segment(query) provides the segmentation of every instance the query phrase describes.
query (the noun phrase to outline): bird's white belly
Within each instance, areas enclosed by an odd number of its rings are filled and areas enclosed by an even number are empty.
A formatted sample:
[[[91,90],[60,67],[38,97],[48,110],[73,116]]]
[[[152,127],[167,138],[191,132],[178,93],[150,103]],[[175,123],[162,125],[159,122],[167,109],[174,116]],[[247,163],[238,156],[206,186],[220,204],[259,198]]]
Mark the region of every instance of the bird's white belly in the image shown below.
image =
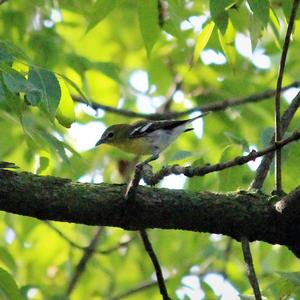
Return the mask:
[[[176,140],[180,133],[184,131],[185,127],[186,126],[181,126],[171,130],[157,130],[147,135],[147,139],[154,149],[158,149],[162,151],[168,146],[175,140]]]

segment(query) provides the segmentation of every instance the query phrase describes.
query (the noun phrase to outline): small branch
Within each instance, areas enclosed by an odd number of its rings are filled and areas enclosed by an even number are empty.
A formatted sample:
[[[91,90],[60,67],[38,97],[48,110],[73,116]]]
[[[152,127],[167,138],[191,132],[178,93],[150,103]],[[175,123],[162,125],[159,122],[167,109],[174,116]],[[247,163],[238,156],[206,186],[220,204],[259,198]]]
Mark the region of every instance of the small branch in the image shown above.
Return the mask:
[[[290,39],[296,15],[297,9],[300,0],[294,0],[292,9],[289,21],[286,35],[281,56],[279,71],[277,82],[276,92],[275,97],[275,142],[280,141],[282,136],[281,132],[282,128],[281,129],[280,108],[280,99],[282,82],[287,54],[289,47]],[[276,190],[278,194],[282,194],[282,185],[281,162],[281,149],[277,149],[275,153],[275,180]]]
[[[155,280],[150,280],[145,282],[144,282],[135,287],[128,290],[124,292],[122,292],[110,298],[107,299],[111,300],[117,300],[122,299],[140,292],[146,289],[148,289],[157,285],[157,281]],[[167,278],[166,280],[168,280]]]
[[[222,273],[225,279],[226,278],[228,277],[227,272],[227,264],[229,263],[227,263],[229,259],[232,249],[233,239],[229,237],[226,243],[226,247],[224,251],[224,256],[223,261],[225,262]]]
[[[167,20],[168,16],[167,3],[166,5],[165,0],[158,0],[157,4],[158,4],[159,21],[160,28],[161,27],[163,27],[166,20]]]
[[[171,300],[168,295],[168,294],[165,283],[160,265],[157,258],[150,241],[146,232],[145,229],[141,229],[140,228],[139,233],[142,239],[145,249],[147,252],[152,262],[155,269],[158,284],[160,292],[163,298],[163,300]],[[136,198],[136,194],[137,188],[141,179],[142,165],[136,165],[135,172],[132,179],[128,185],[127,188],[125,195],[125,199],[128,203],[133,204],[134,204]]]
[[[61,238],[67,242],[70,246],[80,250],[85,251],[90,247],[88,246],[82,246],[73,241],[68,237],[61,231],[50,222],[48,221],[44,221],[50,228],[58,234]],[[118,243],[116,246],[107,249],[101,250],[95,249],[92,251],[96,254],[106,255],[118,250],[121,248],[127,248],[129,245],[135,238],[132,238],[127,241]]]
[[[264,156],[258,168],[257,169],[255,177],[250,187],[252,189],[260,190],[262,187],[265,180],[271,164],[274,156],[273,152]],[[282,117],[281,123],[282,129],[282,134],[284,135],[293,117],[297,110],[300,105],[300,92],[299,92],[292,101],[291,103],[284,113]],[[271,145],[274,144],[275,136],[273,135],[270,142]]]
[[[75,287],[78,282],[80,277],[84,271],[87,264],[90,259],[95,251],[98,241],[104,229],[103,227],[99,227],[89,245],[86,249],[76,268],[72,278],[71,279],[66,292],[67,296],[70,296]]]
[[[147,234],[145,230],[143,229],[139,231],[144,245],[145,249],[150,257],[156,272],[157,281],[159,286],[160,292],[164,300],[171,300],[168,295],[167,288],[166,290],[165,282],[161,268],[156,255],[151,244]]]
[[[1,5],[8,1],[9,0],[0,0],[0,5]]]
[[[210,173],[245,164],[257,158],[273,152],[277,149],[280,149],[286,145],[292,142],[300,139],[300,131],[296,131],[287,138],[276,143],[260,151],[251,151],[248,155],[242,156],[237,157],[229,161],[223,163],[219,163],[214,165],[208,165],[201,167],[196,167],[194,168],[190,166],[186,167],[182,167],[177,165],[167,166],[155,173],[152,172],[152,167],[149,165],[145,165],[143,168],[142,177],[146,183],[150,185],[154,185],[161,181],[163,178],[172,174],[178,175],[183,174],[188,177],[203,176]]]
[[[193,108],[180,112],[157,113],[151,114],[141,113],[135,112],[128,110],[115,108],[107,105],[101,104],[92,100],[91,101],[91,107],[96,110],[99,109],[112,113],[133,118],[142,118],[152,120],[157,120],[178,118],[189,114],[194,112],[221,111],[225,110],[226,108],[240,105],[248,103],[252,103],[262,101],[275,95],[276,90],[267,90],[257,94],[255,94],[245,97],[229,99],[222,101],[218,101],[213,103],[197,106]],[[296,81],[282,88],[281,91],[282,92],[291,88],[300,86],[300,81]],[[77,102],[87,104],[85,100],[81,97],[76,95],[72,95],[73,100]]]
[[[256,276],[254,267],[248,239],[242,236],[241,241],[244,258],[247,268],[247,272],[248,278],[253,290],[255,297],[256,300],[262,300],[257,278]]]

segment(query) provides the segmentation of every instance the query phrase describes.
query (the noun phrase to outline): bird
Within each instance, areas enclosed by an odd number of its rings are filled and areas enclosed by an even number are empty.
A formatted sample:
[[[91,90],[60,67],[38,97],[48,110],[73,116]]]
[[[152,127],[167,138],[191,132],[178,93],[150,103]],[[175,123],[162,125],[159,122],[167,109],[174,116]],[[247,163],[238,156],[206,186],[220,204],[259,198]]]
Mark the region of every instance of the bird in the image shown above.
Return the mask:
[[[138,121],[132,124],[115,124],[110,126],[105,130],[95,146],[106,144],[114,146],[124,151],[138,155],[149,155],[151,156],[142,163],[146,164],[157,159],[162,151],[164,151],[170,144],[174,142],[181,133],[193,130],[193,128],[187,128],[190,123],[199,118],[201,118],[208,114],[207,112],[190,119],[180,120],[164,120],[156,121],[144,120]]]

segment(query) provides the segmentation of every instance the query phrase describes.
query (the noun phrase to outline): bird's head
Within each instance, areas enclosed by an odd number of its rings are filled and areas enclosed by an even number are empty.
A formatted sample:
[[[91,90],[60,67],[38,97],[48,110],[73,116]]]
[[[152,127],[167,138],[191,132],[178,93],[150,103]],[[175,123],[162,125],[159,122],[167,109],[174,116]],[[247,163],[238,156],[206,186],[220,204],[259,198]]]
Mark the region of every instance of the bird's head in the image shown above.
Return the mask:
[[[95,146],[97,146],[103,144],[107,144],[112,145],[117,144],[121,139],[122,141],[122,137],[124,134],[124,130],[126,130],[125,126],[126,127],[128,127],[124,124],[117,124],[109,127],[104,131],[100,139],[96,144]]]

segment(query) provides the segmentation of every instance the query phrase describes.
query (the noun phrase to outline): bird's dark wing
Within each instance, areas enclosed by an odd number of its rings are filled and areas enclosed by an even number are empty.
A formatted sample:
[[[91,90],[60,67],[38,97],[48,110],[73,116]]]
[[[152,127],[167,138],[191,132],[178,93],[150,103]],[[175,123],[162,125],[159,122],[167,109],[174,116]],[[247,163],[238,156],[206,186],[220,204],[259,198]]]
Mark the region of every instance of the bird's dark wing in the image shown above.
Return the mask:
[[[147,121],[140,121],[134,124],[132,129],[128,136],[131,138],[135,138],[144,136],[154,131],[163,129],[166,130],[171,130],[186,123],[190,122],[190,120],[168,120],[164,121],[155,121],[151,122]]]

